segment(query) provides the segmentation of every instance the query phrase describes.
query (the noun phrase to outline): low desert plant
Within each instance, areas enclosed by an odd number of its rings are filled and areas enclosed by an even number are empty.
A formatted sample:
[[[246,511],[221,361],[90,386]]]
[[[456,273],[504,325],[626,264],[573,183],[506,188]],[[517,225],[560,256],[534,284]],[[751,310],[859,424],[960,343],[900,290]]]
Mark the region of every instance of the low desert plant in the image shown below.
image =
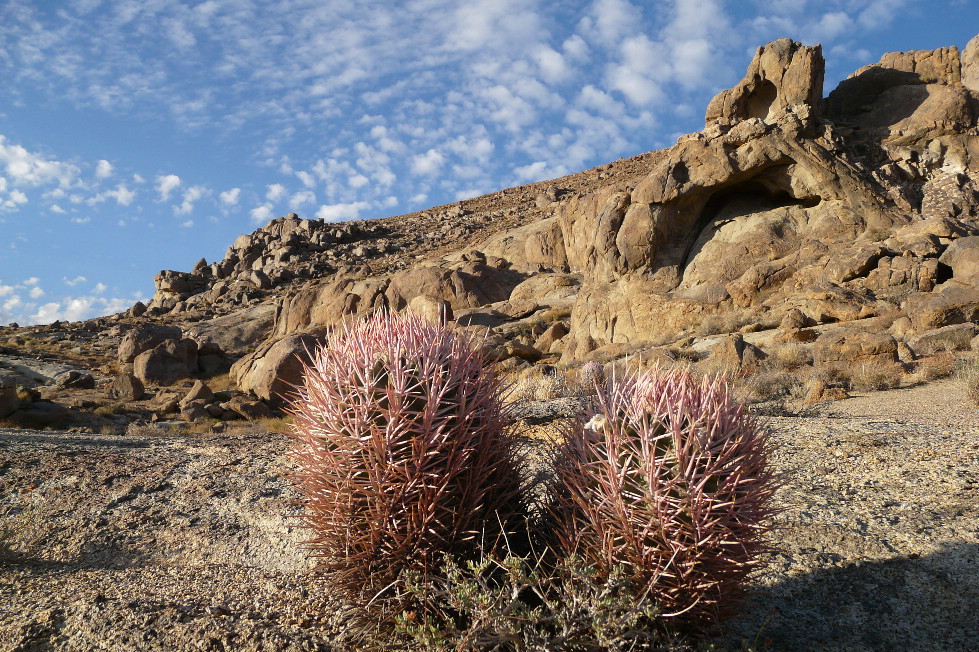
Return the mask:
[[[413,577],[407,590],[440,606],[423,614],[410,610],[399,615],[397,629],[408,649],[443,650],[545,650],[588,651],[654,649],[658,650],[683,649],[683,644],[664,627],[650,628],[648,623],[657,622],[660,614],[647,596],[637,593],[629,570],[621,565],[605,576],[576,558],[559,560],[555,566],[538,558],[508,555],[501,559],[486,558],[461,565],[447,560],[442,573],[423,582]]]
[[[950,351],[944,351],[918,360],[915,365],[915,379],[922,381],[930,381],[948,377],[956,371],[957,361],[956,355]]]
[[[902,364],[895,362],[862,363],[853,368],[851,378],[851,384],[854,389],[868,391],[879,391],[899,387],[905,376],[905,371]]]
[[[593,418],[569,434],[557,462],[555,522],[561,556],[578,559],[597,572],[598,583],[614,578],[615,569],[623,568],[636,595],[643,596],[663,612],[661,618],[682,626],[700,627],[731,615],[750,571],[758,567],[772,509],[770,501],[775,485],[769,466],[769,442],[762,428],[743,406],[733,402],[724,379],[694,380],[688,372],[651,370],[612,378],[597,398]]]
[[[979,356],[963,359],[960,363],[956,371],[956,377],[962,385],[967,399],[977,406],[979,406]]]
[[[769,366],[774,365],[784,368],[793,369],[804,366],[813,364],[813,356],[810,347],[800,342],[789,342],[778,345],[771,350],[767,361]]]
[[[10,563],[30,558],[35,555],[37,551],[34,546],[40,518],[38,508],[33,502],[33,489],[26,489],[22,492],[23,504],[0,506],[0,563]]]
[[[444,556],[461,564],[493,551],[523,510],[512,444],[507,433],[501,383],[472,342],[448,329],[409,315],[377,315],[333,332],[305,370],[305,381],[290,408],[295,421],[296,481],[305,498],[305,520],[313,535],[307,544],[321,560],[319,567],[357,608],[364,633],[391,624],[392,615],[410,607],[424,612],[430,605],[418,604],[406,590],[406,578],[413,572],[425,582],[443,562]]]

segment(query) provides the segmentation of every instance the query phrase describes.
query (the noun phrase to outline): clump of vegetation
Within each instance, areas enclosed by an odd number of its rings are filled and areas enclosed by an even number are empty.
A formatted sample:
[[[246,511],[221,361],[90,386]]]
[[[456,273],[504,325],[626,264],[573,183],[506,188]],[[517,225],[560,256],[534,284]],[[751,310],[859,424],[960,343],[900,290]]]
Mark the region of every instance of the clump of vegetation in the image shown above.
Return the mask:
[[[415,604],[405,582],[412,573],[424,584],[437,572],[445,556],[459,564],[494,552],[506,536],[517,531],[515,517],[523,511],[512,443],[507,434],[501,382],[488,370],[487,362],[473,343],[448,329],[409,315],[375,315],[353,326],[336,331],[315,355],[291,412],[295,419],[297,482],[306,498],[305,518],[314,535],[308,544],[321,560],[320,568],[346,596],[361,607],[358,618],[365,633],[391,624],[392,614],[408,609],[428,611],[428,603]]]
[[[950,376],[956,371],[957,361],[956,355],[950,351],[943,351],[936,354],[923,358],[916,363],[915,368],[915,377],[925,382],[944,378]]]
[[[595,416],[569,435],[557,462],[555,519],[560,551],[565,558],[579,557],[606,582],[620,565],[625,568],[637,595],[645,595],[662,610],[662,618],[682,625],[702,625],[731,615],[748,573],[759,564],[775,484],[768,466],[769,450],[764,431],[742,406],[734,402],[723,379],[694,380],[688,372],[654,370],[613,378],[598,396]]]
[[[864,363],[854,368],[851,377],[851,384],[854,389],[865,391],[879,391],[899,387],[905,376],[905,370],[902,364],[895,362]]]
[[[979,356],[972,356],[974,357],[962,360],[956,372],[956,377],[962,385],[966,398],[979,408]]]
[[[306,370],[306,380],[290,410],[295,420],[296,482],[305,496],[305,519],[313,535],[307,544],[320,559],[319,569],[347,599],[352,623],[347,633],[360,646],[420,649],[663,649],[677,628],[699,631],[732,614],[749,573],[759,566],[774,488],[765,433],[743,407],[732,400],[724,380],[694,381],[689,373],[651,368],[599,377],[597,364],[584,373],[591,377],[592,407],[554,443],[545,496],[520,481],[517,449],[499,381],[471,342],[445,327],[407,315],[375,315],[355,325],[335,331]],[[544,509],[528,509],[533,499],[544,499]]]

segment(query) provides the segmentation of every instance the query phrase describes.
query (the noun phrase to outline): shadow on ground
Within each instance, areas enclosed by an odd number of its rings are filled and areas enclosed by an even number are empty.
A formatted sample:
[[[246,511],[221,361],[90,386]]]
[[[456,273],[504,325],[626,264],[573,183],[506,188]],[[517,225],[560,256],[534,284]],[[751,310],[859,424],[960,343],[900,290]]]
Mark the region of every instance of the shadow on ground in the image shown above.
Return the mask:
[[[789,577],[749,594],[747,612],[728,624],[729,634],[718,641],[736,649],[743,641],[758,649],[785,650],[979,650],[979,545],[968,543],[947,544],[933,554],[916,558],[901,558],[851,564]]]

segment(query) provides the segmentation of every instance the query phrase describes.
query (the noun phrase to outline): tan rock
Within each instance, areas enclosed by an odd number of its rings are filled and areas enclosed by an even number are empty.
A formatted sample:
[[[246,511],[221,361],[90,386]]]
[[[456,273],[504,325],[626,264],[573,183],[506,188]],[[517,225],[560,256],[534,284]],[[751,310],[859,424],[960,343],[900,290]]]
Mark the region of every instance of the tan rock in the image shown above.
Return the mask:
[[[126,373],[114,377],[111,382],[108,389],[108,393],[110,397],[128,401],[133,401],[142,399],[145,394],[145,389],[142,381],[132,373]]]
[[[233,365],[230,373],[239,388],[275,405],[284,405],[303,380],[303,366],[311,361],[311,353],[322,341],[322,333],[303,333],[291,335],[264,343],[255,352],[245,356]]]
[[[795,105],[804,105],[814,110],[819,108],[822,98],[824,64],[820,46],[804,46],[787,38],[783,38],[758,48],[743,80],[732,89],[720,92],[709,104],[706,115],[706,122],[718,121],[732,123],[754,118],[769,122],[773,121],[777,114]]]
[[[966,46],[961,55],[961,81],[964,86],[975,93],[979,94],[979,35],[971,39]]]
[[[897,342],[890,334],[841,329],[818,336],[813,346],[815,364],[820,365],[840,363],[851,364],[869,364],[893,362],[898,361]]]
[[[407,310],[412,313],[432,323],[438,324],[451,322],[454,318],[452,308],[450,304],[447,300],[434,297],[430,295],[417,295],[408,302]]]
[[[148,323],[141,323],[124,335],[120,343],[118,353],[118,361],[124,363],[133,362],[136,356],[155,347],[167,340],[179,340],[182,336],[182,331],[179,327]]]
[[[972,236],[955,240],[946,250],[938,260],[949,267],[953,270],[953,280],[960,282],[979,286],[979,236]]]
[[[745,368],[755,368],[768,356],[759,348],[745,341],[743,335],[739,333],[724,338],[711,351],[710,357],[716,364],[732,373],[739,371]]]
[[[133,372],[142,383],[149,385],[170,385],[182,379],[191,377],[197,373],[197,344],[192,339],[168,340],[147,351],[140,354],[135,358]]]
[[[917,356],[931,355],[943,351],[971,350],[971,341],[979,332],[979,326],[972,323],[962,323],[943,327],[922,333],[909,339],[907,343]]]
[[[914,332],[921,333],[944,326],[968,322],[979,323],[979,287],[949,287],[938,293],[921,293],[910,295],[903,306],[911,320]]]
[[[198,379],[193,385],[186,395],[181,399],[180,404],[181,408],[192,402],[198,401],[205,404],[213,399],[214,394],[210,387]]]

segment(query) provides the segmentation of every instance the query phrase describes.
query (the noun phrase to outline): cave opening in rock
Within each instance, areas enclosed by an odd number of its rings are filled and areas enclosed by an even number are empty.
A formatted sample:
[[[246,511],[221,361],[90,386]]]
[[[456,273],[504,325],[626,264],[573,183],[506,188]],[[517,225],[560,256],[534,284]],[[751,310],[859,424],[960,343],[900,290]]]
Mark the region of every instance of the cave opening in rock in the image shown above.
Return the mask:
[[[706,201],[690,232],[692,236],[687,245],[680,269],[685,271],[691,262],[723,225],[757,214],[783,208],[796,206],[810,208],[820,204],[819,196],[801,198],[794,196],[791,185],[791,165],[780,165],[769,169],[752,178],[717,190]],[[777,232],[772,235],[779,238],[781,233]]]
[[[747,109],[749,117],[754,118],[758,118],[764,121],[770,117],[772,108],[777,98],[777,88],[771,81],[765,80],[761,80],[754,91],[749,95]]]

